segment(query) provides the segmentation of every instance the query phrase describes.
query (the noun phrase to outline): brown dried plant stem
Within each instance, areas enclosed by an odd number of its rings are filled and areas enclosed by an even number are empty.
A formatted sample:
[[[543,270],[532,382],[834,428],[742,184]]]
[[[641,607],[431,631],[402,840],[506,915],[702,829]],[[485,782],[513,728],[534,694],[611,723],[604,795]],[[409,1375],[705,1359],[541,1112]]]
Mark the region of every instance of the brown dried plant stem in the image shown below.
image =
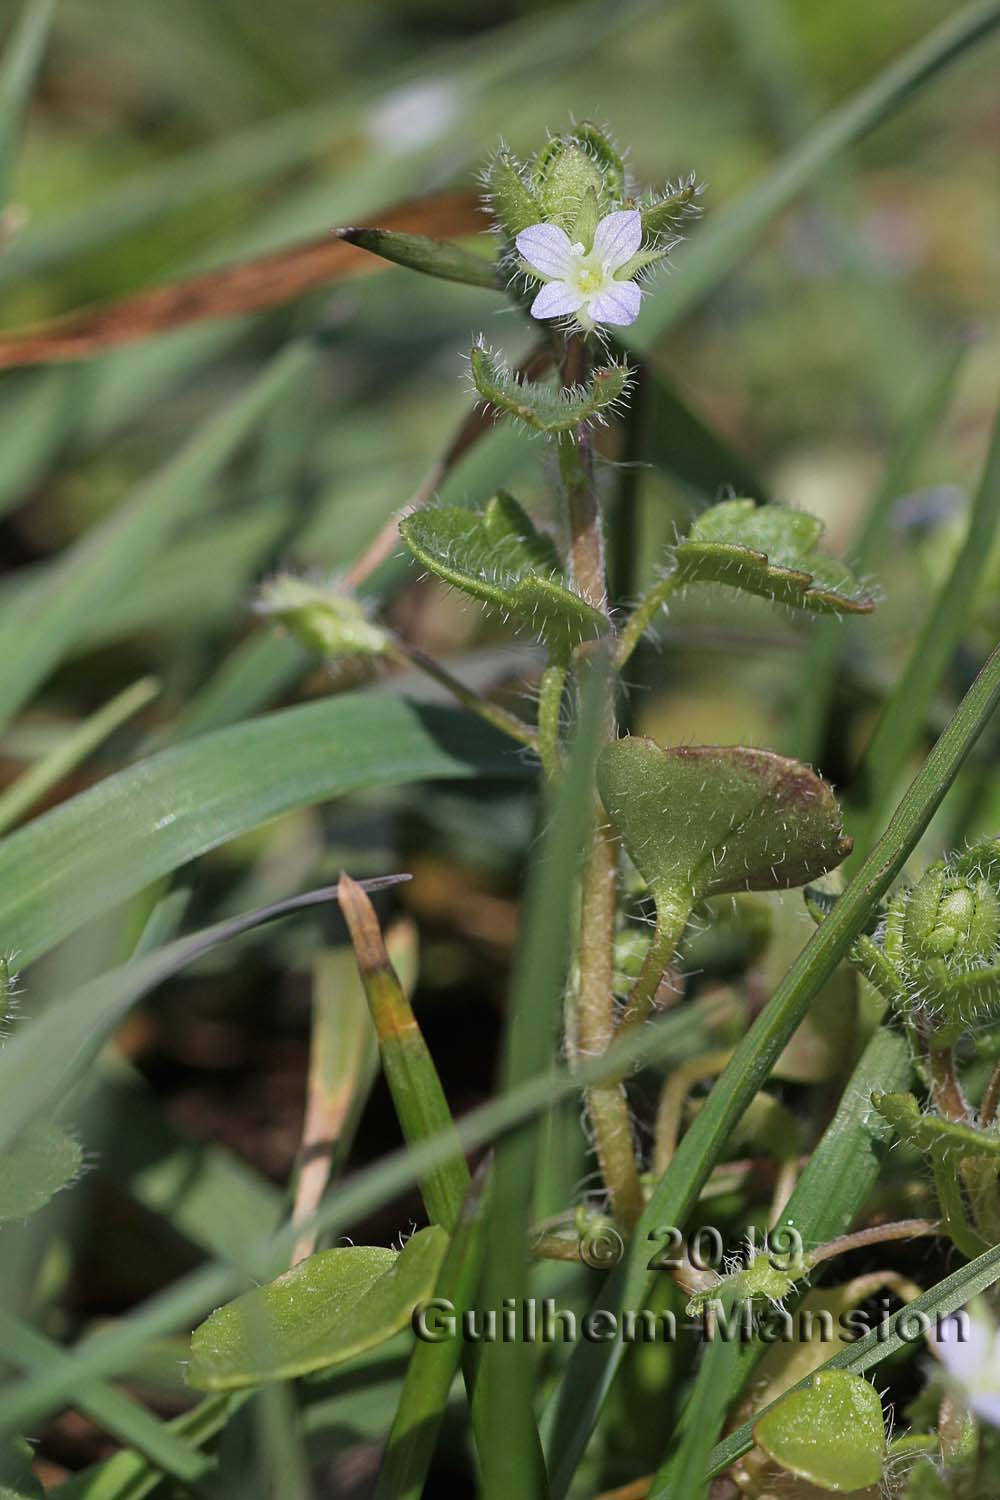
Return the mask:
[[[595,795],[589,846],[582,875],[576,984],[569,1029],[572,1045],[579,1058],[593,1058],[608,1049],[615,1035],[614,938],[618,880],[618,851],[615,836]],[[571,535],[571,562],[576,589],[595,607],[607,611],[606,575],[603,537],[593,473],[593,458],[584,430],[559,439],[560,472],[566,495]],[[586,1096],[598,1160],[614,1213],[622,1224],[629,1228],[640,1218],[644,1204],[624,1084],[612,1083],[589,1089]],[[585,380],[587,360],[582,338],[569,336],[562,366],[563,385],[574,386]],[[606,668],[601,739],[606,743],[616,736],[614,680]],[[586,642],[576,652],[577,676],[582,681],[592,669],[601,670],[600,645]]]

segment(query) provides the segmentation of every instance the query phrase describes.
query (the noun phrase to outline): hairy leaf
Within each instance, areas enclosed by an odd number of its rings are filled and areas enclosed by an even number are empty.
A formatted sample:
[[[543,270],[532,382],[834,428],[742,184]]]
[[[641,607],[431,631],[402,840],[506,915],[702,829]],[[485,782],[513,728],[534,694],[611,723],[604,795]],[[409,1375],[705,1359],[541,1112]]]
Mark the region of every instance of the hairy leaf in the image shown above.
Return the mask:
[[[807,514],[774,506],[758,506],[750,499],[733,499],[710,508],[696,520],[685,540],[676,549],[678,574],[684,582],[717,582],[816,613],[869,613],[875,602],[845,565],[815,550],[824,530],[823,523]]]
[[[602,419],[621,399],[629,386],[631,373],[627,366],[613,363],[595,370],[586,384],[568,389],[529,380],[519,380],[497,355],[482,345],[475,345],[469,355],[473,379],[479,395],[498,411],[522,421],[531,428],[552,434],[571,432],[584,423]]]
[[[32,1123],[10,1147],[0,1154],[0,1223],[27,1218],[42,1208],[56,1193],[76,1176],[82,1164],[83,1154],[79,1143],[52,1121],[40,1120]]]
[[[759,1445],[784,1468],[824,1490],[848,1493],[880,1483],[885,1459],[885,1430],[880,1398],[872,1385],[861,1376],[839,1370],[828,1370],[815,1375],[809,1385],[786,1395],[756,1425],[753,1433]]]
[[[538,633],[553,649],[564,653],[584,639],[594,638],[607,629],[607,618],[568,587],[561,573],[558,556],[550,539],[540,534],[517,501],[503,491],[492,498],[483,513],[457,507],[439,507],[416,513],[401,522],[400,530],[413,556],[436,575]]]

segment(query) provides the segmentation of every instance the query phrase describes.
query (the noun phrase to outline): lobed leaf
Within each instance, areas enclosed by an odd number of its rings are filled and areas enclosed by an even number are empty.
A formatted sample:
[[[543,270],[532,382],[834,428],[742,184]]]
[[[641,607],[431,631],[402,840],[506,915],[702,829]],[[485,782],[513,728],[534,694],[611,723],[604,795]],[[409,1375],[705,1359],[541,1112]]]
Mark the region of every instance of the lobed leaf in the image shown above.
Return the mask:
[[[480,396],[498,411],[521,421],[533,429],[551,434],[572,432],[585,422],[599,421],[620,402],[630,385],[631,371],[627,366],[614,363],[594,370],[587,384],[566,389],[530,380],[519,380],[495,353],[480,344],[471,349],[470,362],[474,384]]]
[[[653,891],[689,894],[694,900],[727,891],[784,888],[800,885],[837,865],[851,849],[850,841],[843,837],[840,811],[828,785],[807,766],[768,751],[742,747],[681,746],[665,749],[646,737],[628,737],[605,748],[598,762],[598,784],[602,800],[637,868]]]
[[[437,576],[537,632],[556,652],[564,653],[583,640],[596,637],[609,627],[606,617],[568,587],[562,576],[557,552],[550,539],[539,533],[519,503],[503,491],[492,498],[482,513],[458,507],[438,507],[415,513],[400,522],[400,530],[413,556]]]
[[[446,1232],[436,1225],[416,1233],[399,1253],[382,1247],[339,1247],[311,1256],[269,1284],[255,1288],[218,1309],[193,1332],[188,1380],[195,1388],[212,1391],[234,1390],[270,1381],[291,1379],[344,1362],[390,1338],[407,1325],[416,1304],[430,1297],[449,1241]]]
[[[824,529],[823,522],[804,513],[775,506],[758,506],[750,499],[732,499],[712,507],[696,520],[685,540],[676,548],[677,571],[682,582],[718,582],[782,603],[817,613],[866,613],[874,609],[875,602],[844,564],[815,550]]]

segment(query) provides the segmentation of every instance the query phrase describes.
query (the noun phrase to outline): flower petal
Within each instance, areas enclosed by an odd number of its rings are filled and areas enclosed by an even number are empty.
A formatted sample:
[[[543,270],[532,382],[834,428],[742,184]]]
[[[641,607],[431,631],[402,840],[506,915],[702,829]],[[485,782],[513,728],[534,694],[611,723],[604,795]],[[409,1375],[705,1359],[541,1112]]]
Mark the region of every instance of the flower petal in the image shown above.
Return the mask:
[[[531,315],[537,319],[550,318],[575,313],[583,305],[584,297],[563,281],[554,281],[543,286],[535,298],[530,309]]]
[[[622,326],[628,325],[634,322],[639,313],[642,295],[639,288],[633,281],[610,282],[600,293],[590,299],[588,310],[589,315],[594,322]]]
[[[642,216],[638,210],[625,210],[608,214],[600,220],[595,231],[593,249],[602,264],[612,271],[624,265],[639,249],[642,238]]]
[[[572,246],[567,234],[556,224],[540,223],[524,229],[516,237],[515,243],[520,254],[529,265],[543,276],[558,279],[565,277],[572,261]]]

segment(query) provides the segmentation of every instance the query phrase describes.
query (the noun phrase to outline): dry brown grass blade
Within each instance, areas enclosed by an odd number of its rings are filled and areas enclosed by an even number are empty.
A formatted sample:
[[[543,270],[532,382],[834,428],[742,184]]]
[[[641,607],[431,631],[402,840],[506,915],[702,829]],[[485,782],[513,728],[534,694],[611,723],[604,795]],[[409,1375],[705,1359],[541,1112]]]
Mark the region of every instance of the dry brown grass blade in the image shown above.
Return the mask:
[[[359,275],[386,270],[388,263],[330,234],[270,254],[157,286],[97,307],[70,314],[28,330],[0,336],[0,368],[80,360],[199,320],[245,315],[287,303],[319,287]],[[377,227],[450,239],[476,232],[484,225],[477,196],[463,191],[408,201],[380,215]]]

